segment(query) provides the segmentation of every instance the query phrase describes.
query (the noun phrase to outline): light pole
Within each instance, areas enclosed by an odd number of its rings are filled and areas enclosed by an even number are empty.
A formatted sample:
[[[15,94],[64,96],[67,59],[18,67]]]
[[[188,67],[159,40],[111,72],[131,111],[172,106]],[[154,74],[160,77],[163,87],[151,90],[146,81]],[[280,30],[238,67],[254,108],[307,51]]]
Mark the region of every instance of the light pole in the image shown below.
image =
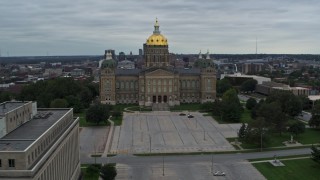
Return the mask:
[[[162,156],[162,164],[163,176],[165,175],[164,172],[164,156]]]
[[[150,154],[151,152],[151,135],[149,133],[149,139],[150,145],[149,150],[150,148]]]
[[[260,143],[261,144],[260,149],[261,152],[262,150],[262,132],[263,134],[262,129],[261,130]]]
[[[211,171],[213,175],[213,153],[212,155],[211,162],[212,162],[211,167]]]
[[[204,132],[204,142],[206,140],[205,135],[205,129]]]

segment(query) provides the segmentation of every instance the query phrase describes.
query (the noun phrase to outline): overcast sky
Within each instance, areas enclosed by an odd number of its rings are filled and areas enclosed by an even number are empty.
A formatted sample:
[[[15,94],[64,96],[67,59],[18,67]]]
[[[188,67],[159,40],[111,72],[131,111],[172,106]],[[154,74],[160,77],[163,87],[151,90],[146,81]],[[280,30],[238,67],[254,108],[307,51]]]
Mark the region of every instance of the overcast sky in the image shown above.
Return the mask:
[[[46,55],[102,55],[105,49],[115,49],[117,53],[123,50],[127,55],[131,50],[134,54],[138,54],[138,50],[152,33],[155,20],[158,16],[161,33],[167,37],[169,44],[169,51],[175,53],[198,53],[201,49],[204,53],[208,50],[213,54],[256,53],[256,37],[258,44],[258,53],[294,53],[320,54],[320,0],[206,0],[118,0],[0,0],[0,44],[1,56]]]

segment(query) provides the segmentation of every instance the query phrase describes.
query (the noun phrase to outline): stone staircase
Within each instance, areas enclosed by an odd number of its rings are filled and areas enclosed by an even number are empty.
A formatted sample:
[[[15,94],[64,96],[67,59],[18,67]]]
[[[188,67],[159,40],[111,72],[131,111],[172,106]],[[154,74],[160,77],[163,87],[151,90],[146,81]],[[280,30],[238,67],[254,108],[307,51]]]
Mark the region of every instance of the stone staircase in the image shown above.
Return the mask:
[[[170,108],[168,104],[166,103],[153,103],[152,107],[152,111],[170,111]]]

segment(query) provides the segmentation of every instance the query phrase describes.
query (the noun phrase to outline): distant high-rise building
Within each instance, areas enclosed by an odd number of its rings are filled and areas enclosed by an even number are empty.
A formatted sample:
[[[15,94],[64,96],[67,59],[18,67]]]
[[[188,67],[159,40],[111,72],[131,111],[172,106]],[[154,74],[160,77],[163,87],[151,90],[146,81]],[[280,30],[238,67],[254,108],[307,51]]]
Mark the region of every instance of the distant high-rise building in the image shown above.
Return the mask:
[[[143,50],[141,49],[139,49],[139,56],[142,56],[143,54]]]
[[[65,180],[75,180],[79,179],[80,173],[79,140],[79,118],[73,118],[73,108],[45,109],[36,109],[36,103],[28,102],[5,102],[0,104],[0,179],[29,180],[54,180],[58,179]]]
[[[263,63],[245,63],[243,64],[242,65],[242,73],[245,74],[254,74],[258,72],[262,71],[263,65]]]
[[[126,58],[126,56],[124,52],[120,52],[119,55],[118,60],[121,61],[125,60]]]

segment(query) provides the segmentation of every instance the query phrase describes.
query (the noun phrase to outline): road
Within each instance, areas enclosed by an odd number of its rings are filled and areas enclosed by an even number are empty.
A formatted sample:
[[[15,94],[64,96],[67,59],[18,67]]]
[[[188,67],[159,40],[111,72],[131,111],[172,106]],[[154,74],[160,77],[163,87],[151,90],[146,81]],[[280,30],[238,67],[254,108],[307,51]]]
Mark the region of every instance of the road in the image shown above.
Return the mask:
[[[225,154],[203,155],[193,155],[157,156],[140,156],[126,155],[104,158],[96,158],[97,163],[117,163],[117,169],[119,173],[118,179],[191,179],[214,179],[218,177],[212,177],[212,171],[220,170],[227,173],[227,179],[249,179],[254,177],[254,179],[264,179],[264,177],[259,174],[257,170],[246,161],[246,159],[263,158],[271,158],[275,155],[280,156],[284,156],[304,154],[310,154],[310,148],[306,148],[302,149],[281,150],[249,153]],[[81,157],[81,163],[94,163],[94,158],[86,157]]]
[[[308,122],[311,118],[312,117],[311,113],[304,111],[302,111],[301,115],[298,117],[302,120]]]

